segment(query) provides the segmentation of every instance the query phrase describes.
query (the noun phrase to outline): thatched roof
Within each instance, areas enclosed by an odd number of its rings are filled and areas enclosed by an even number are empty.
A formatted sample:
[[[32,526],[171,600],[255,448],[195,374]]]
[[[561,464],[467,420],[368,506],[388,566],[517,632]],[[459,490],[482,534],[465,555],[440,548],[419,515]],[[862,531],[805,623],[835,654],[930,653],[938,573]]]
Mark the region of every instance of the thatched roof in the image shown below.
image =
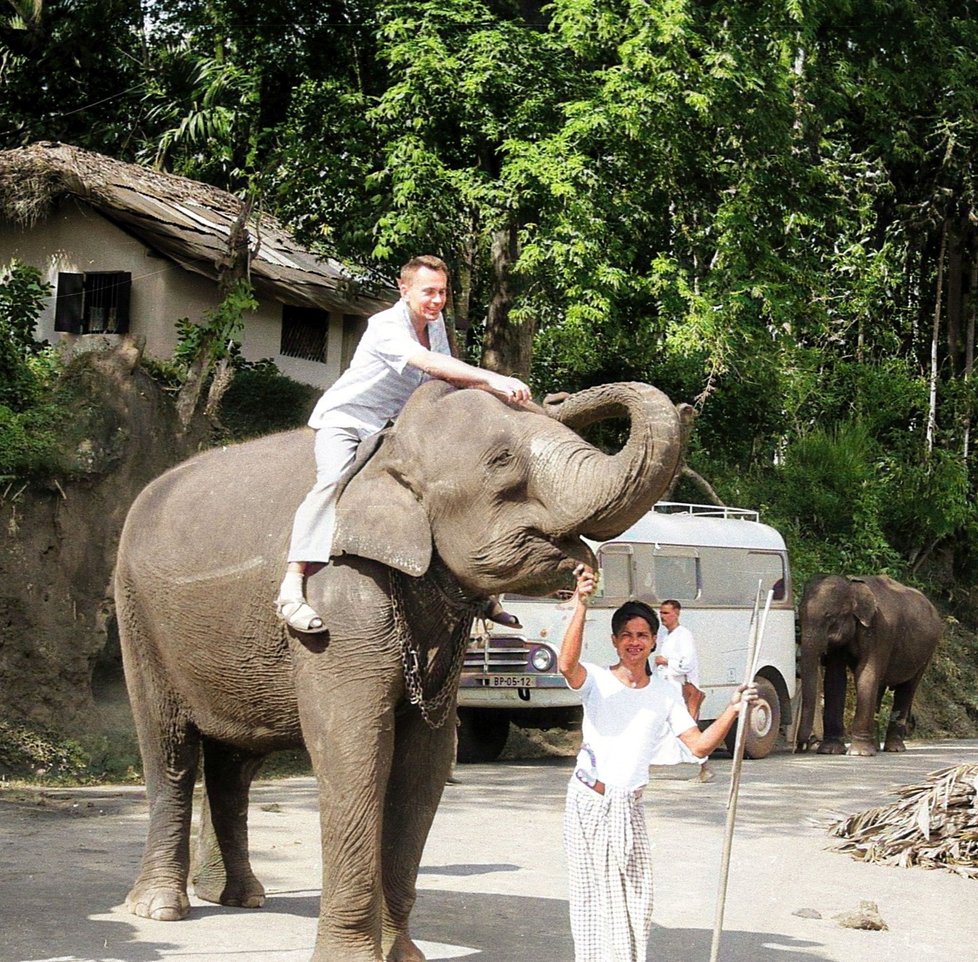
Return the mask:
[[[28,227],[44,219],[64,197],[76,197],[154,250],[188,270],[217,280],[219,262],[226,258],[230,227],[243,207],[236,196],[203,183],[117,160],[62,143],[38,142],[27,147],[0,152],[0,219]],[[251,262],[251,278],[258,292],[287,304],[365,315],[387,307],[396,297],[394,290],[372,290],[336,259],[321,259],[296,243],[276,219],[265,213],[249,219],[251,250],[258,250]]]
[[[965,764],[930,773],[923,784],[906,786],[897,790],[899,801],[840,819],[829,826],[830,833],[845,840],[835,847],[858,859],[907,867],[915,864],[930,868],[943,868],[966,877],[978,878],[978,764]]]

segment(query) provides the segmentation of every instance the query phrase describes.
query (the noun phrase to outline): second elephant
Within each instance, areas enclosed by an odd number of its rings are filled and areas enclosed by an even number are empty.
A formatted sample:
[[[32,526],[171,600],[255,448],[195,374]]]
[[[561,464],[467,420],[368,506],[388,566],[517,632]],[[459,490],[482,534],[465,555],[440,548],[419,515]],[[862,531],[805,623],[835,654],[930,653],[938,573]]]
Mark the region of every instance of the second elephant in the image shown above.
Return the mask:
[[[813,742],[812,736],[819,667],[824,664],[823,738],[817,752],[824,754],[845,754],[843,718],[848,674],[852,670],[856,687],[856,704],[849,755],[875,755],[879,747],[875,731],[875,717],[886,689],[893,689],[893,707],[883,746],[884,751],[903,751],[913,700],[918,685],[940,642],[943,626],[939,613],[923,594],[886,576],[849,577],[823,574],[807,582],[799,609],[801,644],[802,716],[795,747],[805,752]]]

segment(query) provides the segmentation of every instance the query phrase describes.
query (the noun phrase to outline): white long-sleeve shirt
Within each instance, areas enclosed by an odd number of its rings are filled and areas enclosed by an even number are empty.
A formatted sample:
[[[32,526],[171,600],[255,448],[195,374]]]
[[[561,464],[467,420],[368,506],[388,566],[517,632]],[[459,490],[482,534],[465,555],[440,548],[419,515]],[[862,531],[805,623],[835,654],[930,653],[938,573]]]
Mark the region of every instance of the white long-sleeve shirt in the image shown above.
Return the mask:
[[[688,680],[699,687],[698,659],[694,639],[690,630],[682,625],[677,625],[671,633],[661,625],[657,635],[657,642],[654,657],[662,656],[668,660],[668,664],[655,666],[659,677],[671,683],[680,690],[684,681]]]

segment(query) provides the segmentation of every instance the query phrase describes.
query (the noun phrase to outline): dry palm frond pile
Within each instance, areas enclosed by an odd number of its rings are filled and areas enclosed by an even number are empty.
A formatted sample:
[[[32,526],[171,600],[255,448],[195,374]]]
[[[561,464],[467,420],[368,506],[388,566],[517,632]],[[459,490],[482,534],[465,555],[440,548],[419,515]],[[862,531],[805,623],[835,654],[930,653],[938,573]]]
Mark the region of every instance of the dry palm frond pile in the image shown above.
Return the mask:
[[[928,868],[943,868],[966,877],[978,878],[978,764],[966,764],[930,773],[923,784],[905,786],[897,790],[899,801],[834,821],[829,827],[830,833],[845,839],[835,848],[857,859],[906,867],[917,865]]]

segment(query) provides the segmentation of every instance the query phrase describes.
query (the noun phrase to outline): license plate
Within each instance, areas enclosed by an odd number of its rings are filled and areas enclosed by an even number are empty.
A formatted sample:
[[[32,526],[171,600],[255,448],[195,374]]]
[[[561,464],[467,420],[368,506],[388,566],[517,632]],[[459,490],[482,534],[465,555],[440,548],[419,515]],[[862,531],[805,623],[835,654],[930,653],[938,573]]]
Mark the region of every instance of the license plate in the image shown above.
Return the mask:
[[[527,688],[536,687],[537,681],[536,677],[529,675],[491,675],[489,683],[491,687],[518,688]]]

